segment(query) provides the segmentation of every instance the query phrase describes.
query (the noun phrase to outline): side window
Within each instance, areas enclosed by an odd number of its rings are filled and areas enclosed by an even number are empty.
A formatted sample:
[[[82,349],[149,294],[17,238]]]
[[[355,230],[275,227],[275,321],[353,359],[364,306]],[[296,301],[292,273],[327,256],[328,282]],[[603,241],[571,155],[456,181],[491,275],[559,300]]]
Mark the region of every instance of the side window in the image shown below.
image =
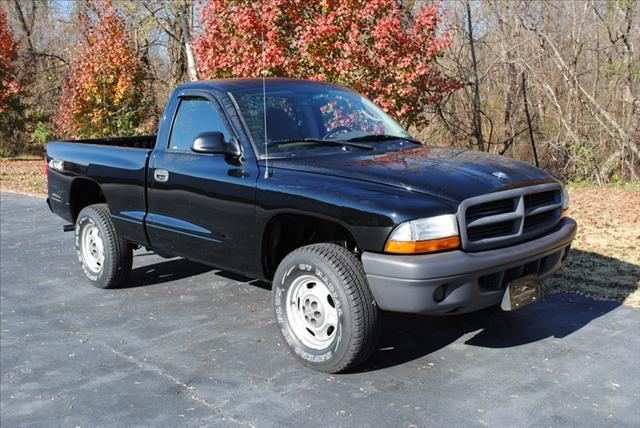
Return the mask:
[[[176,116],[173,125],[169,141],[169,149],[179,151],[191,151],[191,146],[196,136],[204,132],[210,132],[217,131],[225,134],[225,140],[230,141],[230,134],[226,127],[222,118],[208,99],[201,97],[183,97],[180,102]]]

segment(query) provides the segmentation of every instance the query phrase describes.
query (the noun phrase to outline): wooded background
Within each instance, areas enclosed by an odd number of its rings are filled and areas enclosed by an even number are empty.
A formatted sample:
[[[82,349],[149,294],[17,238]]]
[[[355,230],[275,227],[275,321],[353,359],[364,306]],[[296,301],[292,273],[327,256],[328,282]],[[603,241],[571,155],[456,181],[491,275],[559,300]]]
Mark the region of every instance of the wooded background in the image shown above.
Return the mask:
[[[173,87],[199,73],[201,78],[267,74],[320,78],[350,85],[378,102],[426,144],[469,148],[507,155],[541,166],[564,180],[637,181],[640,162],[640,64],[636,50],[640,41],[640,14],[637,0],[479,1],[302,0],[214,0],[198,2],[181,0],[120,1],[1,0],[0,11],[0,155],[41,154],[46,141],[55,137],[115,135],[155,132],[156,122]],[[219,66],[223,46],[254,66],[240,70],[237,65]],[[262,53],[250,47],[266,45],[270,63],[260,63]],[[359,45],[370,43],[368,50],[353,53]],[[101,89],[87,95],[87,86]],[[107,66],[111,74],[101,74]],[[381,75],[394,75],[383,81]]]

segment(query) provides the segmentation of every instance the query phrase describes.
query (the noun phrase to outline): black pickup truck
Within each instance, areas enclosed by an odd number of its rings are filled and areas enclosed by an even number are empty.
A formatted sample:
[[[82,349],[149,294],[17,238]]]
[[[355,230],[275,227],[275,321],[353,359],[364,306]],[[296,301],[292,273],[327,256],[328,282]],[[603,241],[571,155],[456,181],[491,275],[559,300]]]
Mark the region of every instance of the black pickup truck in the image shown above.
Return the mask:
[[[561,267],[576,231],[576,223],[567,217],[568,197],[561,184],[542,170],[508,158],[472,151],[423,146],[369,100],[343,87],[318,82],[289,79],[237,79],[188,83],[177,87],[164,111],[157,136],[50,142],[47,151],[49,208],[69,223],[63,229],[75,232],[77,254],[86,278],[100,288],[114,288],[126,281],[135,247],[145,247],[167,257],[178,256],[272,282],[275,317],[283,337],[295,357],[308,366],[327,372],[340,372],[360,364],[376,349],[380,310],[433,315],[457,314],[499,305],[510,311],[539,298],[539,282]]]

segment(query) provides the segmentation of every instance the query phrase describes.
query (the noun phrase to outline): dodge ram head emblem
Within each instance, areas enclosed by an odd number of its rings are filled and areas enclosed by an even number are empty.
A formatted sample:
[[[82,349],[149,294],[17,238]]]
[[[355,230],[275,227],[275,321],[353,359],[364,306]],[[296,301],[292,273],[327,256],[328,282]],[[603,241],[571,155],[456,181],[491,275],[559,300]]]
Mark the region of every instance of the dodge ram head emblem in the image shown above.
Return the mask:
[[[494,176],[500,179],[507,179],[509,176],[507,174],[500,171],[495,171],[491,174]]]

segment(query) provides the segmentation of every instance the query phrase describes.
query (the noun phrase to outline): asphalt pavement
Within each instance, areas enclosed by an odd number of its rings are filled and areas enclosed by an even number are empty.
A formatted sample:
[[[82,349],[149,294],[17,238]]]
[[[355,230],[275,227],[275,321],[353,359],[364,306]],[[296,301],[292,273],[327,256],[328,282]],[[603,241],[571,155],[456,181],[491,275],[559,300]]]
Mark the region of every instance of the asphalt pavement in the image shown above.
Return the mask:
[[[132,276],[126,289],[97,290],[84,281],[75,252],[73,234],[62,232],[63,221],[49,213],[43,199],[2,192],[0,199],[0,373],[0,422],[2,427],[149,426],[227,426],[232,427],[313,426],[511,426],[618,426],[640,426],[640,310],[568,294],[548,295],[540,302],[511,313],[490,311],[442,319],[384,314],[382,343],[370,362],[352,374],[326,375],[303,367],[289,355],[273,321],[269,285],[181,259],[164,259],[142,250],[136,252]]]

